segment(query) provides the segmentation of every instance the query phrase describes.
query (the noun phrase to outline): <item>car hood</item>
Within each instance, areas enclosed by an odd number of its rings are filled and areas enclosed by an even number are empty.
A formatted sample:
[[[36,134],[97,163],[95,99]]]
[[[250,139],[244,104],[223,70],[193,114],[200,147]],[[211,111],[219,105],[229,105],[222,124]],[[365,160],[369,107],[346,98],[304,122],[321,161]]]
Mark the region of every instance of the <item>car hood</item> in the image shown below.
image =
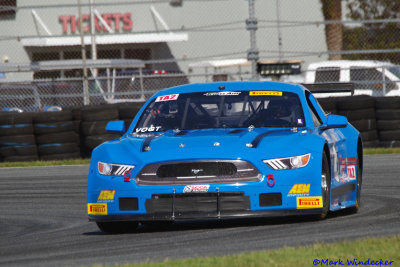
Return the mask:
[[[291,156],[310,152],[310,147],[312,147],[316,137],[310,130],[303,129],[295,130],[286,128],[282,129],[272,128],[257,128],[253,130],[243,129],[207,129],[184,131],[177,133],[172,131],[168,131],[164,133],[145,135],[127,135],[120,139],[103,144],[99,149],[105,149],[111,157],[116,157],[115,161],[128,163],[132,161],[145,163],[154,162],[177,161],[203,159],[237,159],[250,160],[255,158],[262,159]]]

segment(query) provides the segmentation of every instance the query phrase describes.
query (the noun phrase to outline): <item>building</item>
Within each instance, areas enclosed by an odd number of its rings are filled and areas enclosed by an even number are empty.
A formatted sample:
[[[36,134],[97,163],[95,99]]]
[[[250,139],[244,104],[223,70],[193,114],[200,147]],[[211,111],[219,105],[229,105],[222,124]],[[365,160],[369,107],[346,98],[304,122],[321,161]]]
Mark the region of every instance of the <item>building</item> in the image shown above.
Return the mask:
[[[147,69],[179,70],[189,75],[193,73],[192,81],[202,80],[195,74],[206,76],[211,73],[216,72],[218,68],[197,63],[213,60],[230,59],[245,59],[250,45],[249,36],[245,22],[249,15],[248,0],[193,0],[137,1],[127,1],[81,0],[82,24],[87,58],[102,59],[140,59],[145,61]],[[15,7],[16,11],[0,12],[0,54],[4,64],[14,64],[50,60],[61,60],[82,58],[81,47],[78,1],[54,0],[2,0],[0,4],[4,7]],[[302,22],[323,20],[319,0],[283,0],[275,1],[255,0],[255,14],[258,21],[258,28],[256,38],[260,59],[272,60],[283,59],[297,59],[309,62],[325,59],[317,56],[320,51],[326,51],[323,26],[308,25]],[[83,74],[80,70],[69,71],[6,73],[1,74],[0,82],[49,78],[78,77]],[[90,2],[92,2],[94,20],[93,35],[91,24]],[[282,36],[282,47],[278,45],[278,34]],[[279,31],[277,27],[277,14],[280,18]],[[93,36],[97,46],[91,46]],[[248,67],[244,65],[242,71],[248,71]]]

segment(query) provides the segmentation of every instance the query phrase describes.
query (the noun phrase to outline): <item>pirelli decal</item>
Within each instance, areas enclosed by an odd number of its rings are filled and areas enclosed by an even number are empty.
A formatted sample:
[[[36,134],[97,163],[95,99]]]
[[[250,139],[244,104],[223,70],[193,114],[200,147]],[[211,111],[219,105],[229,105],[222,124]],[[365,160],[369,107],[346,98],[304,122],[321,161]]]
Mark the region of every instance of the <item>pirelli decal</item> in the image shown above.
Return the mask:
[[[259,96],[263,95],[274,96],[282,96],[282,91],[250,91],[249,95],[252,96]]]
[[[323,207],[323,203],[322,198],[321,196],[317,197],[297,197],[297,209],[308,209],[317,208],[321,208]]]
[[[107,203],[89,203],[87,204],[88,214],[91,215],[107,215]]]

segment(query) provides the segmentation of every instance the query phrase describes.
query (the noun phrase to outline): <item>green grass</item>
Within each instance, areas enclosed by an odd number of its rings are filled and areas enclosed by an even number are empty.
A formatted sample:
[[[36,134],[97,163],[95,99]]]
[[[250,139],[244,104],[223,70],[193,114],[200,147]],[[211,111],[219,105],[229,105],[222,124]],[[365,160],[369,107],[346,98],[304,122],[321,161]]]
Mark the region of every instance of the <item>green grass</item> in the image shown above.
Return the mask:
[[[297,247],[287,247],[275,250],[245,253],[235,255],[216,257],[194,258],[179,260],[164,260],[163,262],[135,264],[113,265],[111,266],[136,267],[201,267],[216,266],[220,267],[277,266],[281,267],[304,266],[335,266],[333,265],[324,264],[314,265],[313,263],[315,259],[322,260],[337,261],[340,259],[344,266],[351,266],[347,261],[357,259],[363,261],[369,260],[374,261],[382,259],[384,261],[395,261],[389,266],[400,266],[400,234],[399,236],[380,238],[370,238],[347,242],[341,242],[330,244],[322,244],[320,243],[309,246]],[[369,264],[363,266],[378,266]],[[102,265],[93,265],[96,266],[104,266]],[[266,244],[269,241],[265,240]]]
[[[26,167],[43,166],[47,166],[70,165],[83,165],[88,164],[90,163],[90,159],[71,159],[71,160],[49,161],[44,161],[22,162],[0,162],[0,168],[3,167]],[[368,148],[364,149],[364,154],[368,155],[379,154],[393,154],[400,153],[400,147],[398,148]]]
[[[364,149],[364,154],[368,155],[377,154],[396,154],[400,153],[400,147],[395,147],[397,148],[368,148]]]

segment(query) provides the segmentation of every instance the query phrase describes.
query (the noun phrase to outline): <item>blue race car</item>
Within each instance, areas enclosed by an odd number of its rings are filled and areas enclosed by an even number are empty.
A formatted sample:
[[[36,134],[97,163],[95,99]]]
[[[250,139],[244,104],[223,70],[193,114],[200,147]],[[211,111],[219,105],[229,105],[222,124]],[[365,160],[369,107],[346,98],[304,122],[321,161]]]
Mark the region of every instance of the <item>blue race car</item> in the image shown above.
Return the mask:
[[[275,82],[225,82],[185,85],[163,90],[149,99],[139,112],[126,132],[123,121],[111,121],[107,126],[107,131],[124,133],[120,139],[107,142],[97,147],[92,154],[87,187],[87,209],[90,222],[94,220],[103,232],[121,232],[135,229],[139,223],[196,219],[219,219],[258,216],[315,215],[323,219],[331,211],[349,208],[356,213],[359,207],[362,178],[363,153],[360,133],[343,116],[326,115],[309,90],[302,86]]]

